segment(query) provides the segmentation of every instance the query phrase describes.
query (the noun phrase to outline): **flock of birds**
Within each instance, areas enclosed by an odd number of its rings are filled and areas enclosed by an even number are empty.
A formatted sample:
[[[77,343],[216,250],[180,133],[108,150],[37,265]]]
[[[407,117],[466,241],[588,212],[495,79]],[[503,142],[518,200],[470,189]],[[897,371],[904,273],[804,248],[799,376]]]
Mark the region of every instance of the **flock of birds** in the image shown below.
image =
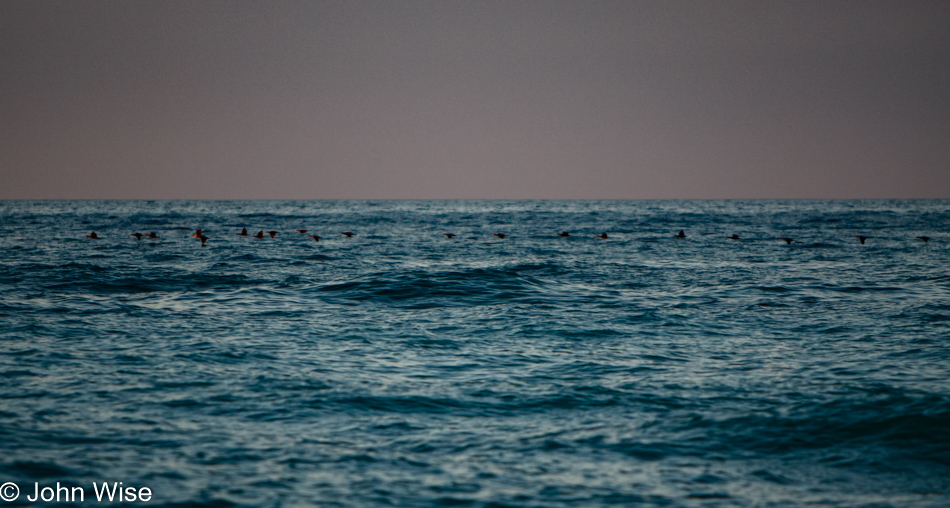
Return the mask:
[[[260,231],[254,235],[250,235],[245,227],[235,235],[239,236],[249,236],[260,239],[265,238],[265,233],[271,238],[275,238],[279,232],[277,231]],[[137,232],[129,234],[139,240],[143,238],[154,239],[159,239],[158,235],[154,232],[146,234]],[[203,247],[209,238],[203,234],[202,229],[198,229],[190,236],[200,240]],[[306,234],[310,231],[306,229],[295,229],[295,231],[319,242],[322,237],[315,234]],[[863,246],[870,237],[861,235],[854,235]],[[680,230],[673,238],[686,238],[685,230]],[[94,231],[85,237],[96,240],[101,238]],[[795,241],[791,238],[783,237],[778,239],[790,245]],[[569,232],[563,231],[555,234],[562,238],[571,236]],[[355,233],[348,231],[339,233],[348,238],[354,237]],[[610,238],[606,232],[602,234],[594,236],[603,240],[607,240]],[[503,233],[494,233],[491,235],[503,239],[510,235]],[[736,233],[725,238],[732,240],[738,240],[742,239]],[[929,242],[930,237],[926,236],[919,236],[915,238],[924,242]],[[442,235],[450,239],[457,235],[453,233],[442,233]]]

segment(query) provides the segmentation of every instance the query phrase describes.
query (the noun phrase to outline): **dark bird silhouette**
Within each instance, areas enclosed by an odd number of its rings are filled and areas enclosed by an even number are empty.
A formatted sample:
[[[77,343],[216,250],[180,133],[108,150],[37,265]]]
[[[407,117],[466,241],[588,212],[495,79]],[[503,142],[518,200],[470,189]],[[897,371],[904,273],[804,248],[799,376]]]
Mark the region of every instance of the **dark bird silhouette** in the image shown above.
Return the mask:
[[[321,237],[318,235],[306,235],[311,238],[313,238],[316,242],[320,242],[319,241]]]
[[[248,233],[246,228],[242,228],[241,232],[236,233],[237,236],[248,236]]]
[[[157,239],[159,238],[157,234],[154,232],[148,233],[150,234],[145,235],[146,238],[153,239]]]
[[[205,244],[208,239],[208,237],[203,234],[202,233],[202,229],[197,229],[195,233],[196,234],[194,234],[190,236],[197,238],[201,240],[201,245],[205,247]]]
[[[100,239],[96,232],[92,231],[89,235],[84,235],[88,238],[93,239]]]
[[[340,234],[345,236],[348,238],[352,238],[350,237],[354,236],[354,233],[348,231],[346,232],[340,232]]]
[[[855,238],[857,238],[863,246],[865,243],[865,242],[869,237],[859,235],[855,235]]]
[[[686,238],[686,236],[684,230],[680,230],[677,235],[674,236],[677,238]]]
[[[268,231],[268,233],[272,239],[279,233],[276,231]]]
[[[790,238],[780,238],[780,240],[785,241],[787,245],[788,244],[790,245],[794,240]]]
[[[442,233],[443,236],[445,236],[450,239],[457,235],[453,234],[455,233]]]
[[[563,231],[561,232],[556,234],[557,236],[564,237],[568,237],[570,236],[569,232],[565,231]]]
[[[918,236],[917,239],[921,240],[926,243],[929,242],[930,238],[931,237],[923,236]]]
[[[309,231],[306,229],[295,229],[296,232],[303,234],[307,233]]]
[[[732,236],[727,237],[727,239],[736,240],[740,240],[740,238],[737,234],[733,234]]]
[[[132,236],[136,237],[136,238],[139,242],[144,235],[141,233],[137,232],[135,233],[131,233],[130,236]]]
[[[604,233],[600,235],[595,235],[595,237],[599,238],[604,240],[609,239],[607,233]]]
[[[500,239],[504,239],[507,235],[503,233],[494,233],[493,236],[496,236],[500,238]]]
[[[253,237],[260,239],[264,239],[264,235],[263,231],[259,231],[256,235],[253,235]]]

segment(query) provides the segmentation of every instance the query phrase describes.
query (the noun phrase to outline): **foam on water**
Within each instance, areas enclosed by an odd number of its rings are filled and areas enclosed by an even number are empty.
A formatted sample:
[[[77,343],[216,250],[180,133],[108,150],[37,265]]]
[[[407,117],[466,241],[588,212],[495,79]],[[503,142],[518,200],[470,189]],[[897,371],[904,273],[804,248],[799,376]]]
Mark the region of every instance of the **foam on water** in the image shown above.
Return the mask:
[[[947,506],[950,496],[950,201],[254,201],[248,202],[0,201],[0,482],[81,485],[106,480],[151,487],[156,506],[600,506]],[[235,236],[241,228],[281,231],[274,240]],[[206,248],[189,235],[200,227],[210,239]],[[135,232],[158,232],[159,240],[134,240]],[[324,238],[318,243],[293,229],[306,228]],[[102,240],[83,238],[94,229]]]

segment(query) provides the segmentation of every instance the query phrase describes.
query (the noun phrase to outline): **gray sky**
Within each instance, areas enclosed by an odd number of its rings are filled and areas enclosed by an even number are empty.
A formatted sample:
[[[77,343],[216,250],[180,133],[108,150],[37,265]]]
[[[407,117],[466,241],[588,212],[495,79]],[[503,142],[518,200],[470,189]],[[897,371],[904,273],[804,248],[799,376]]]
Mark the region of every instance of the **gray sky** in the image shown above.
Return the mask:
[[[950,197],[950,1],[593,1],[196,1],[2,1],[0,8],[0,198],[296,198],[797,198]]]

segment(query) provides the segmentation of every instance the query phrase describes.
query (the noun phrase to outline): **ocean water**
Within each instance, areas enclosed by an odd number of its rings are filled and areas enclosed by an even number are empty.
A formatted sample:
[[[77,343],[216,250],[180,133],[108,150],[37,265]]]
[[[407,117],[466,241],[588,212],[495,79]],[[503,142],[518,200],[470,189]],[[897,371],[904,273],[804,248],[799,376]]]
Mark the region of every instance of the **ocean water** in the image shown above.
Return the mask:
[[[121,505],[95,501],[94,482],[116,482],[152,493],[147,506],[187,507],[398,506],[556,507],[560,506],[769,507],[803,506],[950,507],[950,201],[946,200],[867,201],[0,201],[0,483],[13,482],[21,493],[13,505]],[[83,501],[28,502],[34,491],[57,484],[85,488]],[[261,240],[234,235],[242,228],[280,232]],[[159,240],[136,240],[130,233],[155,231]],[[325,238],[318,243],[293,229],[303,227]],[[199,227],[209,239],[205,247],[190,235]]]

